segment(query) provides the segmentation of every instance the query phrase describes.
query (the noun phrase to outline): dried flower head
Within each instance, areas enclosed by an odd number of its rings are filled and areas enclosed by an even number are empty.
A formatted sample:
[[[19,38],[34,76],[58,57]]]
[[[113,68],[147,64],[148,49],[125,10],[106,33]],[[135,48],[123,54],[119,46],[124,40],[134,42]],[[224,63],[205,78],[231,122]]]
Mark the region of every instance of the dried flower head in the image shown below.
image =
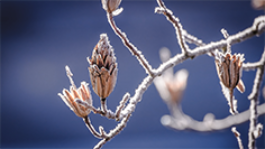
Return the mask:
[[[232,51],[228,50],[229,51],[225,54],[221,53],[222,52],[217,51],[215,55],[216,60],[215,61],[216,66],[218,75],[222,89],[223,92],[227,100],[230,107],[230,113],[232,114],[236,114],[237,112],[236,107],[237,109],[237,102],[233,95],[233,91],[235,87],[242,93],[245,91],[245,87],[242,80],[241,81],[242,71],[242,64],[244,60],[244,55],[238,54],[231,55],[230,52]]]
[[[71,72],[69,67],[67,65],[66,68],[66,72],[71,84],[69,92],[67,89],[63,89],[63,94],[59,93],[58,94],[68,107],[78,116],[82,118],[86,117],[91,111],[90,108],[83,104],[80,104],[75,100],[80,99],[88,105],[92,105],[92,99],[89,88],[88,87],[88,83],[84,82],[82,82],[80,87],[77,89],[72,79],[73,74]]]
[[[166,103],[170,104],[174,103],[178,103],[181,101],[182,95],[185,89],[187,84],[188,72],[188,71],[184,69],[180,70],[174,74],[173,73],[173,68],[169,68],[169,69],[165,71],[161,77],[157,77],[154,81],[156,87],[161,97]],[[160,51],[160,57],[162,61],[163,62],[167,61],[170,57],[171,55],[170,51],[166,48],[162,48]]]
[[[107,11],[109,13],[113,13],[111,14],[117,15],[121,13],[123,9],[122,8],[118,9],[119,6],[121,2],[121,0],[101,0],[103,9]]]
[[[102,34],[101,33],[99,42],[98,42],[93,51],[91,59],[87,58],[88,61],[90,65],[89,69],[92,86],[94,91],[102,100],[109,96],[109,95],[113,90],[116,84],[118,68],[117,67],[116,59],[113,48],[112,47],[109,42],[108,37],[106,34]]]
[[[220,52],[218,52],[215,60],[218,76],[222,84],[226,87],[230,89],[234,89],[236,87],[242,94],[245,90],[245,88],[243,83],[241,79],[242,73],[242,64],[244,60],[244,55],[242,54],[236,54],[232,55],[229,53],[223,54]]]

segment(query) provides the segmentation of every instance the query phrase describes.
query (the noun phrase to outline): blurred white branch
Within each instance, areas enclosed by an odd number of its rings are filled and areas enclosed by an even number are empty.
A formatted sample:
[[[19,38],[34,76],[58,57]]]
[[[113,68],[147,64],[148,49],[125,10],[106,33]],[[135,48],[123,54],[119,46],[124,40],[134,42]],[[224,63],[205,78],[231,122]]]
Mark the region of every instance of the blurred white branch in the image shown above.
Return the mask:
[[[218,119],[220,120],[215,119],[213,114],[210,113],[205,115],[205,116],[203,121],[198,121],[183,113],[180,108],[175,107],[174,108],[179,110],[180,111],[182,116],[177,118],[173,116],[169,115],[164,115],[161,119],[162,124],[173,129],[180,130],[185,130],[185,129],[203,132],[213,131],[225,129],[248,121],[250,116],[250,110],[247,110],[243,112],[239,113],[235,115],[230,115],[223,119]],[[257,107],[258,115],[259,116],[264,115],[265,113],[265,104],[262,104]]]

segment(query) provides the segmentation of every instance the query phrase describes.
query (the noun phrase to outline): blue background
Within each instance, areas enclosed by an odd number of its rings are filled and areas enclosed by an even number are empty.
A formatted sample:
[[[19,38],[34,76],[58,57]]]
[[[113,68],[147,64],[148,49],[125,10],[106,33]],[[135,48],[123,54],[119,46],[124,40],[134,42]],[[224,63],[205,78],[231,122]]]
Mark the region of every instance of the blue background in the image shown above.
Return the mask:
[[[108,107],[114,111],[125,93],[128,92],[133,95],[135,90],[146,75],[144,69],[125,47],[111,29],[106,18],[106,14],[99,1],[1,1],[1,148],[92,148],[99,140],[94,137],[85,126],[81,118],[77,117],[63,102],[57,94],[64,88],[69,88],[70,84],[65,74],[65,65],[69,65],[74,75],[74,81],[79,87],[79,82],[84,81],[90,82],[86,57],[92,55],[92,50],[98,41],[100,33],[107,33],[111,43],[115,50],[119,68],[117,84],[114,91],[108,98]],[[143,100],[138,105],[126,128],[117,136],[103,147],[106,148],[238,148],[236,139],[229,129],[214,132],[200,133],[192,131],[176,131],[162,126],[160,119],[163,115],[170,113],[161,99],[154,85],[151,85],[143,96]],[[229,34],[234,34],[252,25],[254,18],[265,12],[252,9],[250,1],[166,1],[166,4],[180,20],[185,30],[201,39],[206,43],[223,39],[220,29],[225,28]],[[163,15],[154,14],[154,9],[157,5],[155,0],[137,1],[124,1],[120,4],[124,9],[121,15],[115,17],[116,23],[127,35],[131,42],[140,49],[151,65],[156,68],[160,65],[159,52],[160,47],[168,47],[174,55],[181,52],[176,39],[175,30]],[[205,114],[211,112],[219,119],[229,116],[227,101],[222,94],[213,59],[205,55],[184,62],[174,67],[175,71],[185,67],[189,72],[188,85],[183,97],[182,105],[183,111],[197,120],[202,120]],[[232,51],[236,53],[240,52],[245,53],[246,62],[254,62],[259,60],[264,47],[264,34],[241,43],[232,46]],[[250,93],[255,75],[255,71],[243,72],[243,78],[246,88],[246,92],[242,94],[235,90],[235,96],[238,101],[239,112],[248,110],[249,104],[247,97]],[[108,120],[98,115],[90,114],[92,122],[96,129],[100,125],[104,126],[105,130],[109,130],[116,126],[116,121]],[[237,127],[242,137],[244,146],[247,147],[248,129],[249,123],[245,122]],[[257,140],[258,148],[264,148],[264,135]],[[94,107],[100,106],[98,97],[92,92]],[[258,120],[264,124],[264,115]],[[265,100],[260,97],[261,104]]]

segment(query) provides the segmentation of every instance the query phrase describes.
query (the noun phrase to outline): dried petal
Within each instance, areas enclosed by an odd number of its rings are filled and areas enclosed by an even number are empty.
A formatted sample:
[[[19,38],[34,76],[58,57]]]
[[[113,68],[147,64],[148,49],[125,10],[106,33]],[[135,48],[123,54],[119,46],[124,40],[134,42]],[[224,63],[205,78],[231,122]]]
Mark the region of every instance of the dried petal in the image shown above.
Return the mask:
[[[245,87],[243,81],[240,79],[236,87],[237,87],[237,88],[241,93],[245,92]]]

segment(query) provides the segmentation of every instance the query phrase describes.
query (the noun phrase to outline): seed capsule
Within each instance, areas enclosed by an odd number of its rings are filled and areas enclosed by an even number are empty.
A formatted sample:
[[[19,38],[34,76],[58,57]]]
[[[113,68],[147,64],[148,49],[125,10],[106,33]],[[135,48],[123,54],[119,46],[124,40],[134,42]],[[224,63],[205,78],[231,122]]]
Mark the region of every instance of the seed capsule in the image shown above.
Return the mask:
[[[112,12],[116,10],[119,6],[121,2],[121,0],[101,0],[103,9],[104,9],[109,12]]]
[[[226,53],[224,56],[222,53],[218,53],[218,54],[215,61],[218,74],[218,76],[223,85],[230,89],[234,89],[236,87],[242,94],[245,90],[245,88],[242,79],[241,81],[242,71],[242,64],[244,60],[244,55],[238,54],[231,55],[230,53]]]
[[[89,69],[91,82],[94,92],[102,99],[104,99],[109,96],[109,95],[113,90],[116,84],[118,68],[117,67],[116,58],[112,47],[109,42],[108,37],[106,34],[102,34],[101,33],[99,42],[98,42],[93,51],[91,59],[87,58],[88,61],[90,65]]]
[[[69,92],[67,89],[63,89],[63,94],[59,93],[58,94],[68,107],[78,116],[82,118],[86,117],[91,111],[89,107],[87,106],[92,105],[92,97],[90,93],[90,91],[88,87],[88,83],[84,82],[82,82],[80,87],[77,89],[72,79],[72,74],[69,67],[67,65],[66,68],[66,72],[71,84]],[[85,104],[81,104],[77,102],[76,103],[76,99],[80,99]]]

